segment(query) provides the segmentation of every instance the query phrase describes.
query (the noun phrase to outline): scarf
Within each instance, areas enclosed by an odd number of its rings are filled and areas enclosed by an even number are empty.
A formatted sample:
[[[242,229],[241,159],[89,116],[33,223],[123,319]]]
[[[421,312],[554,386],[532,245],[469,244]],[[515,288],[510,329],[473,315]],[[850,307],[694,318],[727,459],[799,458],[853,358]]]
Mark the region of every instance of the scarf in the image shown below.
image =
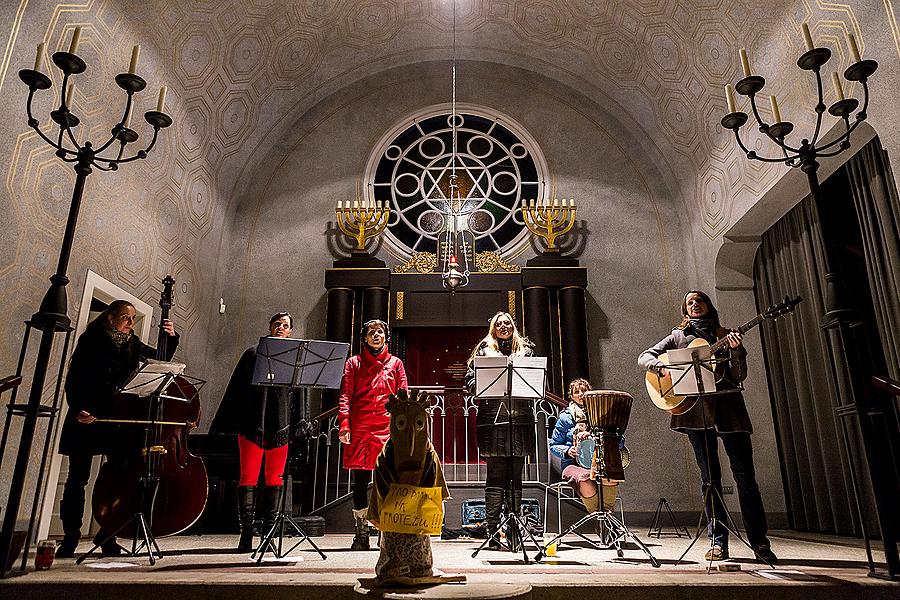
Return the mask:
[[[109,337],[117,349],[120,349],[131,338],[132,332],[122,333],[113,326],[107,324],[106,328],[106,332]]]
[[[690,319],[690,326],[695,332],[708,341],[714,341],[716,338],[717,331],[720,327],[718,320],[714,318],[705,317],[703,318],[694,318]]]
[[[586,414],[583,408],[575,403],[574,401],[570,401],[568,409],[573,418],[573,420],[576,425],[581,424],[587,424],[587,419]]]

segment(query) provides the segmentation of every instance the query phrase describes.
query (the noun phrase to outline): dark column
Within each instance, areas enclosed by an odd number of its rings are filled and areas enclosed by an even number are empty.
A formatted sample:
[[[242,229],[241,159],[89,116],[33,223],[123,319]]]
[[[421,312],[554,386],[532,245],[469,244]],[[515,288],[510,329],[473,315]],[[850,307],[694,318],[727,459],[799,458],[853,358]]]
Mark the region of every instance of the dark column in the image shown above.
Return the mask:
[[[362,307],[362,317],[360,324],[372,319],[380,319],[388,323],[389,290],[385,288],[379,287],[370,287],[363,290]]]
[[[523,332],[534,345],[534,352],[536,356],[546,356],[548,360],[548,371],[547,375],[548,385],[553,389],[553,376],[554,368],[558,363],[558,356],[554,356],[551,331],[551,320],[550,297],[549,288],[542,286],[527,287],[523,292]]]
[[[576,378],[581,377],[590,380],[585,302],[585,288],[574,286],[559,288],[558,295],[558,304],[564,385]]]
[[[340,287],[328,289],[327,296],[326,319],[326,332],[325,336],[326,340],[352,343],[354,327],[354,294],[352,289]],[[322,395],[323,411],[337,405],[338,391],[325,390]]]

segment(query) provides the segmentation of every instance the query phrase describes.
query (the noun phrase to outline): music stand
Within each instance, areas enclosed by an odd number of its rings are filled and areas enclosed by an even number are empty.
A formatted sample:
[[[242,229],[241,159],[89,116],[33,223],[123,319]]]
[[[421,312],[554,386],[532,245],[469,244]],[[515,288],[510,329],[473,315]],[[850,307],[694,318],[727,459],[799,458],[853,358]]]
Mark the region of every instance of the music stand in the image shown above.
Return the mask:
[[[714,547],[715,535],[719,525],[734,536],[750,550],[756,558],[774,568],[770,562],[762,558],[756,551],[741,535],[719,489],[712,484],[709,461],[710,451],[707,435],[705,437],[706,468],[707,482],[704,487],[703,503],[695,536],[674,565],[678,565],[698,540],[703,530],[703,520],[707,518],[707,531],[712,533],[710,540],[710,551]],[[721,359],[709,355],[708,350],[703,357],[703,352],[709,346],[700,346],[693,349],[690,354],[690,361],[673,362],[672,366],[689,366],[673,384],[672,388],[677,395],[695,395],[700,406],[704,431],[709,429],[704,399],[711,396],[734,393],[734,389],[706,392],[706,386],[711,373],[715,378],[715,368],[717,364],[731,362],[731,358]],[[724,509],[726,520],[721,520],[716,514],[716,502]],[[712,568],[712,554],[710,553],[707,569],[708,574]],[[694,373],[694,380],[683,381],[688,373]],[[710,506],[710,516],[706,515],[706,506]]]
[[[151,441],[151,432],[155,426],[169,424],[184,425],[184,423],[171,423],[165,420],[162,399],[189,402],[194,398],[184,398],[168,395],[163,393],[178,376],[183,377],[184,364],[159,361],[147,361],[136,370],[122,388],[119,393],[133,394],[140,398],[148,398],[146,420],[138,420],[97,418],[94,423],[144,425],[145,470],[139,481],[141,489],[136,513],[117,529],[99,541],[95,541],[93,547],[76,559],[76,564],[80,564],[110,539],[116,538],[121,531],[133,524],[135,528],[132,537],[132,546],[130,551],[125,549],[129,556],[135,557],[145,548],[151,566],[163,556],[152,530],[152,517],[160,480],[156,470],[156,463],[151,459],[155,450]],[[194,380],[200,384],[196,386],[197,392],[205,382],[201,380]]]
[[[501,420],[504,409],[506,414],[508,457],[512,455],[514,408],[513,403],[543,399],[546,385],[546,357],[531,357],[511,356],[509,357],[475,357],[474,362],[476,387],[475,399],[501,399],[500,404],[494,418],[494,425],[505,424]],[[506,509],[497,529],[489,535],[472,554],[473,558],[493,539],[514,553],[518,552],[520,543],[524,562],[530,563],[525,546],[526,536],[537,549],[541,547],[515,509],[514,502],[514,474],[510,468],[510,478],[507,488],[504,492],[504,504]],[[511,527],[511,533],[504,542],[500,540],[500,533],[505,527]]]
[[[252,384],[263,387],[263,402],[267,400],[269,387],[283,387],[292,390],[303,390],[303,404],[308,402],[307,392],[309,388],[339,389],[349,347],[348,343],[316,340],[307,340],[266,336],[261,338],[257,348]],[[285,490],[282,494],[279,511],[272,525],[263,537],[251,556],[260,564],[268,549],[279,559],[287,555],[306,540],[323,559],[328,558],[310,537],[285,510],[287,494]],[[292,404],[289,413],[288,455],[282,476],[283,486],[287,481],[290,461],[291,441],[296,428],[296,412]],[[301,537],[287,551],[283,549],[286,523]],[[275,545],[276,530],[278,541]]]

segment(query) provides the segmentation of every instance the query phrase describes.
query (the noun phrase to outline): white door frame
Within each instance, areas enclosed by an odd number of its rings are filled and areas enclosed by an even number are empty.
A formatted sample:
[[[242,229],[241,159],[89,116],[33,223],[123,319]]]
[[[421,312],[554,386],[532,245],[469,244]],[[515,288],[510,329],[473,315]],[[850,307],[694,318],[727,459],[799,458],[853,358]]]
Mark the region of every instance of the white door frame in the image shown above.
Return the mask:
[[[91,304],[94,298],[108,304],[117,299],[127,300],[134,305],[137,315],[134,331],[146,342],[150,333],[153,307],[135,296],[131,293],[110,282],[91,270],[87,272],[74,335],[76,341],[88,324]],[[67,405],[63,398],[60,411],[54,425],[52,451],[47,479],[43,492],[43,496],[38,523],[36,539],[46,539],[49,533],[51,520],[57,503],[57,494],[62,457],[58,452],[61,427],[67,412]],[[90,493],[86,497],[86,521],[90,529]],[[69,357],[65,356],[62,360],[68,361]]]

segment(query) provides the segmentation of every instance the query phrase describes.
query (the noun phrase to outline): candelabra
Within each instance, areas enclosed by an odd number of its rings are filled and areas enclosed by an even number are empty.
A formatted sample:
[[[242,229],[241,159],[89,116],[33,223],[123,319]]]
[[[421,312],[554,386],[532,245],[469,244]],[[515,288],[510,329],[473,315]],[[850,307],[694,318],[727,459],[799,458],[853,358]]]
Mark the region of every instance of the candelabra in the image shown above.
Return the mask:
[[[161,88],[156,110],[146,112],[143,117],[153,129],[152,139],[145,149],[139,150],[132,156],[124,157],[126,146],[137,141],[140,135],[129,127],[134,97],[146,87],[146,81],[135,73],[141,46],[133,48],[129,72],[115,75],[116,84],[127,94],[121,119],[112,127],[110,138],[96,148],[90,141],[78,142],[74,130],[82,121],[72,112],[73,86],[70,79],[86,70],[87,64],[76,54],[81,28],[75,29],[68,52],[54,52],[51,60],[62,73],[59,107],[49,113],[59,130],[55,140],[42,131],[39,120],[33,116],[32,104],[35,93],[52,87],[51,79],[40,71],[44,52],[44,44],[39,44],[34,69],[20,69],[19,76],[29,89],[26,103],[27,123],[44,141],[56,150],[56,155],[65,162],[73,164],[76,177],[56,271],[50,278],[51,284],[35,314],[25,323],[26,329],[19,358],[17,375],[21,375],[32,329],[40,331],[40,341],[29,392],[28,402],[17,404],[15,391],[10,401],[0,454],[0,462],[5,450],[11,416],[24,416],[21,434],[0,536],[0,575],[5,576],[10,572],[14,559],[13,538],[29,466],[32,462],[31,452],[39,416],[48,418],[45,441],[32,510],[24,543],[22,565],[24,570],[33,531],[55,417],[58,412],[62,373],[72,328],[67,311],[67,270],[86,179],[95,168],[104,171],[116,171],[120,164],[146,158],[156,143],[159,130],[172,124],[171,117],[163,112],[166,88]],[[49,406],[42,403],[55,335],[62,332],[66,334],[52,402]],[[118,143],[112,157],[100,155]]]
[[[885,465],[884,456],[890,456],[898,441],[889,432],[897,425],[885,417],[893,412],[885,409],[868,391],[862,376],[866,371],[868,341],[852,308],[845,304],[843,286],[836,271],[836,249],[832,247],[836,237],[831,220],[819,218],[825,242],[824,265],[825,312],[822,326],[826,333],[829,370],[839,399],[835,410],[842,427],[845,447],[851,471],[851,482],[867,551],[870,575],[882,576],[875,568],[862,514],[858,477],[854,472],[853,464],[867,464],[873,488],[888,571],[887,578],[900,578],[900,561],[897,544],[900,535],[889,490],[896,489],[895,466]],[[821,68],[832,58],[829,48],[815,47],[808,27],[805,22],[802,27],[806,50],[796,62],[800,69],[814,72],[817,90],[816,121],[812,139],[804,138],[796,147],[785,140],[795,127],[792,122],[782,120],[775,96],[770,96],[774,124],[765,122],[759,112],[755,96],[765,87],[765,78],[751,73],[746,49],[740,51],[744,77],[733,86],[725,85],[729,113],[721,119],[722,126],[733,131],[738,145],[750,160],[784,164],[802,170],[807,176],[814,209],[818,215],[825,207],[819,195],[818,158],[836,156],[851,147],[850,138],[857,126],[866,119],[869,102],[868,79],[878,68],[876,60],[862,60],[853,34],[846,35],[853,62],[843,72],[844,79],[860,83],[863,91],[862,108],[850,119],[860,106],[858,99],[845,97],[839,73],[831,73],[837,100],[828,107],[824,102]],[[759,128],[781,151],[781,156],[762,156],[747,147],[741,138],[740,129],[749,120],[747,113],[735,109],[733,90],[749,98],[752,111]],[[823,116],[826,110],[833,116],[843,120],[845,130],[836,138],[826,143],[820,140]],[[865,458],[853,456],[849,428],[854,420],[860,428]]]
[[[382,205],[381,201],[374,202],[367,200],[360,202],[357,198],[354,202],[347,201],[345,207],[339,199],[335,213],[338,226],[343,233],[356,241],[356,246],[351,253],[355,256],[367,254],[365,247],[367,240],[372,238],[382,233],[386,226],[390,215],[390,208],[386,205]]]
[[[574,199],[555,199],[551,201],[543,202],[539,199],[537,203],[532,199],[527,201],[523,198],[521,206],[524,223],[531,233],[545,240],[547,246],[543,254],[559,254],[560,250],[555,244],[556,238],[569,232],[574,225],[576,213],[576,207]]]

